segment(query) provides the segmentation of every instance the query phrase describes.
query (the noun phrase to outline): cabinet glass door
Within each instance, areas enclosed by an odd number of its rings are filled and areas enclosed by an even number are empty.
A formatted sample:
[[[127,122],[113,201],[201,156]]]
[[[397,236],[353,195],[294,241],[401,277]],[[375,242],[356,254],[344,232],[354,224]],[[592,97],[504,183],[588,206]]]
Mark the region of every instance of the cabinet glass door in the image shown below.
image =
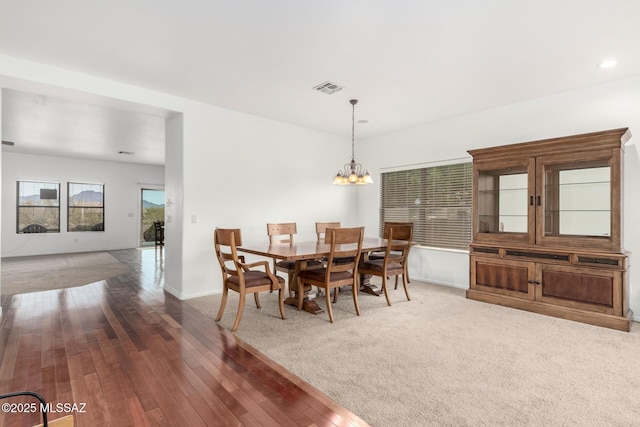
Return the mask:
[[[530,198],[531,178],[530,167],[527,160],[518,164],[507,164],[500,168],[484,169],[481,164],[477,169],[476,219],[474,238],[482,240],[499,240],[501,235],[514,237],[518,234],[521,239],[528,239],[530,223]]]
[[[607,160],[585,164],[576,163],[545,165],[544,172],[544,236],[583,236],[609,239],[611,235],[611,170]]]

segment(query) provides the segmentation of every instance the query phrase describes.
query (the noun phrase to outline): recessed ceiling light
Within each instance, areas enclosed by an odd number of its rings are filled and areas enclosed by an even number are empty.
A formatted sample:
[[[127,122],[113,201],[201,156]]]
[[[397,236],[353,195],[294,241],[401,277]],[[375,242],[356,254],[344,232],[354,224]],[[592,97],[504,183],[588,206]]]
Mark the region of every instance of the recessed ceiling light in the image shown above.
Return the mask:
[[[614,59],[609,59],[604,61],[598,65],[599,68],[604,69],[611,68],[617,65],[617,61]]]
[[[369,121],[365,119],[360,120],[356,121],[361,124],[367,124]]]

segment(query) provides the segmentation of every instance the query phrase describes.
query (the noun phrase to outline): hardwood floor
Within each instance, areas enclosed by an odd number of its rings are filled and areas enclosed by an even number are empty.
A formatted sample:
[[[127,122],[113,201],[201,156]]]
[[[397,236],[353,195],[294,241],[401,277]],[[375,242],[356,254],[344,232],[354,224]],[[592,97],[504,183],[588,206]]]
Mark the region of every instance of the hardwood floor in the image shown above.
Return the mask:
[[[365,422],[207,318],[163,291],[163,262],[160,249],[113,251],[109,253],[131,267],[131,272],[108,280],[81,287],[3,297],[0,337],[0,394],[25,390],[39,392],[49,403],[62,405],[49,414],[50,421],[73,413],[77,426],[332,426],[367,426]],[[40,413],[8,413],[0,410],[0,426],[31,426],[41,422]],[[15,398],[1,402],[34,402],[26,399]]]

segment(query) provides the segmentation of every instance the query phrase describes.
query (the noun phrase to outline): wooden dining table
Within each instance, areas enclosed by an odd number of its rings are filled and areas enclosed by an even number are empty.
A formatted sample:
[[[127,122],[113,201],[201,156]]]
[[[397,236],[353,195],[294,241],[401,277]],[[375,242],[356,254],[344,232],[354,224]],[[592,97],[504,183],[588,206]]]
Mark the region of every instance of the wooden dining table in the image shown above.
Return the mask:
[[[279,260],[295,261],[296,271],[294,278],[297,282],[297,273],[307,268],[307,262],[322,259],[329,256],[331,248],[330,244],[313,241],[304,241],[287,244],[277,244],[245,245],[237,248],[238,251],[251,254],[272,258]],[[364,237],[361,251],[363,254],[376,251],[384,251],[387,246],[387,240],[376,237]],[[369,282],[369,277],[360,276],[360,291],[378,296],[382,295],[382,291],[378,288]],[[315,314],[324,312],[317,304],[312,297],[305,297],[303,305],[303,309],[308,312]],[[353,249],[358,246],[354,244],[344,244],[340,245],[336,245],[336,251]],[[298,301],[297,297],[290,297],[285,300],[285,304],[297,306]],[[293,291],[297,292],[296,285],[294,285]],[[289,286],[291,291],[292,284],[290,282]]]

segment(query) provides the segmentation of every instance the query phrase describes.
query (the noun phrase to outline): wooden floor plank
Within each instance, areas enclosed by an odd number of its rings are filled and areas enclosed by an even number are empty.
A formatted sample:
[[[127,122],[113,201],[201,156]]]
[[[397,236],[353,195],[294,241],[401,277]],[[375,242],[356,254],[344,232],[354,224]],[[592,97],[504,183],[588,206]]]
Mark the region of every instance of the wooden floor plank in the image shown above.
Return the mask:
[[[365,422],[227,331],[186,304],[163,292],[163,267],[162,250],[132,250],[111,251],[113,256],[130,266],[130,272],[110,279],[79,287],[0,298],[3,314],[0,326],[0,393],[29,389],[43,395],[48,402],[72,405],[77,411],[52,413],[49,418],[54,419],[73,414],[77,426],[257,426],[367,426]],[[0,426],[38,425],[40,413],[12,417],[0,413]],[[77,412],[81,404],[84,411]]]

